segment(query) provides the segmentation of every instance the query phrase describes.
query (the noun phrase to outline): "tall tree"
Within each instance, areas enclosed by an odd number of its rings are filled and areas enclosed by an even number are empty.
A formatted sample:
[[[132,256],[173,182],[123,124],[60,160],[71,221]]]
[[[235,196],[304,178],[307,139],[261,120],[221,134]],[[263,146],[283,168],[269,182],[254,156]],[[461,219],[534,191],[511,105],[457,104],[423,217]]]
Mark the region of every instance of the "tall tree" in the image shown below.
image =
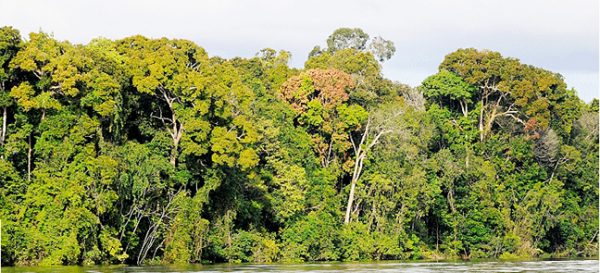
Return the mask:
[[[327,39],[327,45],[330,51],[333,52],[343,49],[352,48],[350,49],[362,50],[366,49],[366,45],[369,38],[369,35],[359,28],[339,28],[332,33]]]
[[[566,89],[566,85],[560,75],[545,70],[522,64],[516,59],[502,57],[499,53],[485,50],[465,49],[460,49],[446,56],[440,67],[441,70],[447,70],[459,76],[467,83],[477,88],[477,92],[471,96],[473,101],[477,102],[480,138],[481,142],[488,138],[494,126],[499,118],[509,118],[520,124],[522,129],[527,129],[535,134],[539,130],[543,131],[550,126],[553,115],[560,115],[559,119],[564,118],[572,120],[578,111],[578,104],[573,92]],[[572,121],[559,125],[561,131],[569,132]]]
[[[200,69],[208,64],[208,57],[204,50],[190,42],[182,40],[174,40],[160,39],[154,40],[138,36],[120,41],[120,50],[127,60],[133,84],[140,93],[152,95],[157,100],[150,115],[164,125],[164,128],[172,139],[170,158],[171,165],[176,165],[180,150],[180,142],[184,134],[185,126],[182,120],[185,111],[184,106],[194,108],[199,115],[206,115],[209,107],[206,102],[196,100],[202,98],[205,80],[201,75]],[[208,124],[206,120],[199,119],[196,123],[198,137],[206,139],[208,134]],[[199,146],[202,151],[207,148]]]
[[[320,69],[313,69],[291,78],[281,86],[281,98],[289,103],[297,114],[297,122],[308,130],[313,136],[314,147],[321,160],[321,166],[326,167],[336,159],[340,165],[345,163],[346,158],[340,158],[350,147],[347,132],[359,127],[366,114],[365,110],[357,105],[349,105],[345,104],[349,97],[349,92],[354,86],[354,82],[349,74],[333,69],[324,70]]]
[[[407,119],[414,118],[419,112],[423,111],[422,107],[415,107],[409,102],[405,102],[401,101],[380,106],[379,108],[372,111],[367,119],[363,129],[360,130],[349,137],[352,143],[354,154],[352,175],[350,184],[350,188],[344,220],[344,224],[348,224],[351,220],[351,216],[355,194],[356,186],[362,174],[364,163],[368,155],[372,154],[372,151],[385,137],[392,136],[396,137],[396,141],[401,141],[409,135],[411,135],[408,124],[412,123]]]
[[[79,55],[73,54],[72,45],[66,42],[58,42],[47,33],[30,33],[30,39],[22,49],[17,54],[11,63],[11,67],[24,73],[27,80],[12,88],[10,94],[30,117],[30,121],[35,125],[40,123],[45,119],[47,112],[60,110],[63,106],[59,100],[62,97],[76,97],[80,91],[75,87],[81,79],[77,66],[81,64]],[[31,175],[33,159],[33,151],[35,140],[32,130],[28,136],[27,167],[28,180],[31,180]],[[39,119],[37,116],[39,110]]]
[[[16,79],[14,72],[9,65],[11,61],[16,55],[22,46],[21,37],[19,31],[10,27],[2,27],[0,30],[0,102],[0,108],[2,108],[2,126],[0,129],[0,147],[3,147],[6,139],[7,132],[8,112],[8,108],[13,104],[9,94],[9,92]]]

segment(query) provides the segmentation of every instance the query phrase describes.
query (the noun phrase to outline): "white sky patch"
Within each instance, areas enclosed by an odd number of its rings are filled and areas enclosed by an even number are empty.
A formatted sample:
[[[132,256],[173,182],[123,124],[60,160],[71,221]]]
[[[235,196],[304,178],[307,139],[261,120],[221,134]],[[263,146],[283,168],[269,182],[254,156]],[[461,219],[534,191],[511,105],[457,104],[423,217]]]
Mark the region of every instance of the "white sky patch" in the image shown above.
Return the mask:
[[[228,58],[236,56],[251,57],[259,50],[266,47],[291,51],[293,56],[291,65],[301,67],[313,45],[325,45],[325,38],[338,27],[360,27],[372,36],[381,36],[396,43],[397,54],[384,65],[384,74],[392,80],[418,85],[427,75],[434,73],[445,55],[461,47],[485,48],[501,52],[505,56],[520,58],[522,62],[545,68],[564,75],[568,85],[577,89],[582,99],[586,101],[599,97],[598,51],[599,31],[599,5],[597,0],[485,0],[456,0],[388,1],[380,0],[334,1],[312,0],[211,0],[197,1],[173,0],[167,1],[117,0],[91,1],[67,0],[0,0],[0,25],[11,25],[20,30],[25,37],[28,32],[42,30],[53,33],[56,38],[77,43],[86,43],[99,36],[116,39],[138,34],[156,38],[161,37],[189,39],[196,42],[211,54]]]

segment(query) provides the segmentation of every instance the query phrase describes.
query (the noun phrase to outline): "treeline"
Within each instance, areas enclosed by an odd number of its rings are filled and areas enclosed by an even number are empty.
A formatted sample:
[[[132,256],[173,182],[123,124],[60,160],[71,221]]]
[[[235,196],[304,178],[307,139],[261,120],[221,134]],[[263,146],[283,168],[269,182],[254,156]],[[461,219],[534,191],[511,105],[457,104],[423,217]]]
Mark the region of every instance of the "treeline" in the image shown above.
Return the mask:
[[[372,39],[360,29],[339,28],[327,40],[327,47],[314,47],[302,70],[288,67],[290,52],[262,49],[255,57],[226,59],[209,56],[204,49],[187,40],[151,39],[139,35],[119,40],[96,39],[85,45],[71,44],[40,32],[23,39],[15,28],[0,28],[0,214],[2,222],[2,265],[52,264],[247,262],[406,259],[428,259],[596,256],[598,251],[598,99],[587,105],[565,83],[561,75],[486,50],[460,49],[447,55],[436,72],[415,89],[382,77],[381,64],[395,53],[394,43],[378,37]]]

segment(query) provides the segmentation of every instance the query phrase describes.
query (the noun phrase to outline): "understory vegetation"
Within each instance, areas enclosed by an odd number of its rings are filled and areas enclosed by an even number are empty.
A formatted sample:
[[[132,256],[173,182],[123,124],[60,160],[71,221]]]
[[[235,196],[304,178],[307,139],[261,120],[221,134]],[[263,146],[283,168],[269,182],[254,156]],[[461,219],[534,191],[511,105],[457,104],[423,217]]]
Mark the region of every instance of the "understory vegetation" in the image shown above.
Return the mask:
[[[379,37],[372,38],[360,29],[340,28],[327,38],[325,47],[315,46],[302,69],[289,67],[290,52],[263,48],[253,57],[226,59],[210,55],[193,41],[135,36],[117,40],[98,38],[84,45],[60,41],[43,32],[29,34],[26,40],[12,27],[2,27],[0,33],[0,217],[2,221],[2,260],[4,265],[113,264],[334,261],[401,259],[459,259],[537,257],[590,257],[598,254],[598,100],[585,104],[558,74],[491,51],[468,48],[449,53],[442,61],[437,72],[416,88],[384,78],[381,64],[397,53],[392,42]]]

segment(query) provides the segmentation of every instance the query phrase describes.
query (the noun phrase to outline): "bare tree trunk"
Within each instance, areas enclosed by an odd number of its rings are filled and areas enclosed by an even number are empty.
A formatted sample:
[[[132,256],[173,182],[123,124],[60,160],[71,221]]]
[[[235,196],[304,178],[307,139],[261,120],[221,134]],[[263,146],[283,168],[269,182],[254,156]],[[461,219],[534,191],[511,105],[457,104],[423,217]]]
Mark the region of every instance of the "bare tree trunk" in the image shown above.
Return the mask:
[[[2,130],[0,134],[0,146],[3,147],[5,142],[6,133],[7,127],[7,107],[3,107],[2,129]],[[4,154],[0,155],[0,159],[4,159]]]
[[[461,111],[464,117],[467,117],[468,115],[468,105],[466,101],[462,100],[459,101],[460,108],[461,106]]]
[[[354,145],[355,153],[356,157],[352,180],[351,181],[351,187],[348,199],[345,217],[344,224],[348,224],[351,220],[352,206],[354,199],[356,184],[360,177],[362,173],[363,163],[368,151],[376,145],[381,137],[391,131],[383,129],[383,130],[377,132],[377,133],[373,139],[369,144],[366,144],[369,134],[369,129],[371,121],[369,120],[365,128],[365,131],[358,146]],[[363,150],[362,146],[364,143],[366,146]]]
[[[456,213],[456,209],[454,205],[453,189],[449,189],[447,196],[447,199],[452,213]]]
[[[144,237],[137,259],[137,265],[142,265],[149,252],[155,244],[156,240],[161,236],[161,230],[158,229],[164,224],[167,224],[167,222],[170,217],[170,209],[173,204],[173,200],[178,193],[172,195],[168,193],[168,202],[163,206],[159,206],[158,211],[150,213],[156,213],[156,215],[160,215],[157,220],[157,222],[153,222],[151,215],[148,219],[151,224]],[[166,240],[162,240],[156,247],[157,248],[161,247],[161,246]],[[155,248],[155,253],[153,254],[155,256],[156,250]]]
[[[184,125],[179,122],[178,122],[174,107],[172,101],[169,101],[168,103],[172,113],[172,124],[173,130],[172,134],[173,142],[173,149],[170,160],[172,165],[176,166],[178,154],[178,148],[183,132],[183,126]]]
[[[479,118],[479,127],[480,137],[480,141],[483,141],[484,137],[484,135],[483,130],[484,132],[483,124],[484,106],[484,100],[482,97],[481,102],[481,104]]]
[[[3,146],[5,141],[7,126],[7,107],[3,107],[3,114],[2,131],[0,137],[0,145],[2,145]]]
[[[173,141],[173,148],[170,161],[173,166],[176,166],[176,162],[178,154],[178,147],[180,136],[181,131],[181,127],[180,125],[178,129],[177,122],[177,117],[174,109],[172,103],[169,103],[169,107],[171,108],[172,116],[172,121],[173,131],[172,135]]]
[[[362,168],[362,161],[364,158],[364,152],[362,148],[363,143],[367,140],[369,132],[370,120],[368,120],[366,125],[365,130],[358,145],[355,145],[351,135],[350,138],[352,142],[355,152],[355,156],[356,156],[353,174],[351,181],[351,187],[347,203],[347,206],[344,220],[344,224],[348,224],[350,221],[350,217],[353,203],[354,199],[356,184],[360,175],[360,172]]]
[[[28,168],[28,180],[30,183],[31,179],[31,173],[32,149],[32,138],[30,133],[28,142],[29,144],[27,159],[28,157],[28,164],[27,162]]]
[[[171,153],[170,159],[170,163],[174,166],[176,166],[176,162],[178,154],[178,142],[177,144],[174,140],[174,145],[173,149]]]
[[[350,221],[350,217],[352,205],[354,198],[356,183],[357,182],[353,179],[351,183],[351,187],[349,196],[345,215],[344,224],[348,224]]]
[[[352,207],[354,199],[356,185],[358,180],[359,179],[362,172],[363,162],[366,155],[365,153],[366,152],[359,149],[359,153],[357,159],[356,158],[355,165],[353,175],[351,182],[351,187],[348,199],[345,217],[344,224],[348,224],[350,221],[352,211]]]
[[[178,147],[183,134],[183,125],[179,123],[179,127],[177,127],[177,123],[175,121],[173,127],[174,132],[173,137],[173,149],[171,155],[170,161],[173,166],[176,166],[178,154]],[[175,118],[175,115],[172,116]]]
[[[333,142],[333,137],[332,137],[329,144],[327,155],[324,162],[322,162],[322,166],[325,168],[328,167],[331,161],[332,150]]]

